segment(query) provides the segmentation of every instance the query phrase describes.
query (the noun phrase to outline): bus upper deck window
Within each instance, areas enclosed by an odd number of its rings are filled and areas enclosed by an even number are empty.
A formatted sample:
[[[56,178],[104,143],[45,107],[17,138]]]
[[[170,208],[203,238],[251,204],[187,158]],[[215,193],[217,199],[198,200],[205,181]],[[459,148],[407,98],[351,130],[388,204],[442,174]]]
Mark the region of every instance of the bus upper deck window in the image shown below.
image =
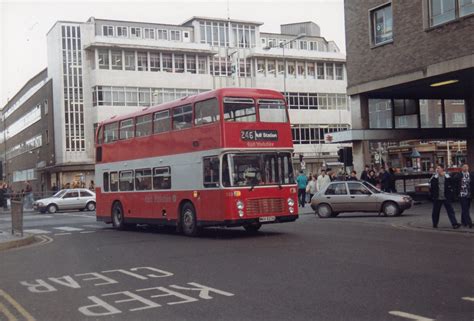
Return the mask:
[[[230,122],[256,122],[256,110],[254,100],[250,98],[238,98],[224,97],[224,117],[225,121]]]
[[[258,101],[260,121],[263,122],[284,123],[288,122],[285,104],[283,100],[261,99]]]

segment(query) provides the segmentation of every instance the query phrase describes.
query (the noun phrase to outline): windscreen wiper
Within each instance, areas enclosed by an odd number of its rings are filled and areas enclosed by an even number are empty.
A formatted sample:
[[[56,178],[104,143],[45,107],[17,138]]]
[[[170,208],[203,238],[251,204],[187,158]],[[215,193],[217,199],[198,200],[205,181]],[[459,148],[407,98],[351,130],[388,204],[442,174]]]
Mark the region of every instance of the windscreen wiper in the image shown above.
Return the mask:
[[[253,190],[257,184],[252,184],[250,190],[248,191],[253,191]]]

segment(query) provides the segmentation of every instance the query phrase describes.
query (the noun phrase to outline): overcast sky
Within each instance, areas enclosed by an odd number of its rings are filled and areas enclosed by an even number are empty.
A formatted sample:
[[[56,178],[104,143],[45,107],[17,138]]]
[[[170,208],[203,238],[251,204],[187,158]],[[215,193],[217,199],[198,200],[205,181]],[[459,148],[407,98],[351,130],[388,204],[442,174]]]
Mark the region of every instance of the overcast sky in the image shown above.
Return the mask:
[[[180,24],[192,16],[201,16],[226,18],[228,10],[231,18],[263,22],[262,31],[269,32],[279,32],[279,24],[304,21],[315,21],[320,27],[322,36],[329,40],[334,40],[341,50],[345,52],[343,0],[271,1],[218,0],[210,1],[184,0],[170,1],[96,1],[82,0],[42,1],[0,0],[0,58],[1,62],[0,97],[0,109],[4,106],[30,78],[47,66],[46,34],[56,20],[62,20],[84,22],[91,16],[98,18],[176,24]]]

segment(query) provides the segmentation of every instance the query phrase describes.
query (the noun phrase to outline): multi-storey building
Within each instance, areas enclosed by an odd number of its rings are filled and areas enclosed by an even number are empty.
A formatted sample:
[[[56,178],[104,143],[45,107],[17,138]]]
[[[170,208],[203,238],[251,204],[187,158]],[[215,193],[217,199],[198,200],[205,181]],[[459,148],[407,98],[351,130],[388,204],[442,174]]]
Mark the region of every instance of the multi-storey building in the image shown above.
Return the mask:
[[[199,17],[194,17],[178,25],[97,19],[91,18],[86,22],[57,21],[47,35],[48,61],[47,76],[52,82],[54,111],[55,169],[59,174],[53,178],[60,184],[81,180],[88,184],[93,177],[94,149],[94,130],[96,125],[104,119],[177,98],[221,87],[254,87],[274,89],[284,93],[288,101],[295,145],[295,161],[304,154],[308,171],[315,170],[328,160],[335,160],[337,147],[324,143],[325,134],[350,128],[350,113],[345,92],[346,85],[345,56],[339,50],[336,44],[321,37],[319,28],[314,22],[308,22],[282,25],[280,34],[260,32],[262,23],[257,22]]]
[[[465,0],[422,0],[404,1],[376,0],[354,1],[345,0],[345,22],[347,51],[348,87],[347,91],[350,96],[352,116],[352,130],[334,135],[334,142],[353,142],[354,164],[357,170],[363,169],[364,164],[370,163],[369,141],[399,141],[408,140],[437,141],[441,140],[466,141],[467,147],[464,157],[474,167],[474,71],[474,44],[472,40],[474,27],[474,2]],[[454,165],[456,160],[451,157],[432,159],[431,161],[449,166]],[[423,156],[421,161],[431,162],[428,156],[424,161]]]

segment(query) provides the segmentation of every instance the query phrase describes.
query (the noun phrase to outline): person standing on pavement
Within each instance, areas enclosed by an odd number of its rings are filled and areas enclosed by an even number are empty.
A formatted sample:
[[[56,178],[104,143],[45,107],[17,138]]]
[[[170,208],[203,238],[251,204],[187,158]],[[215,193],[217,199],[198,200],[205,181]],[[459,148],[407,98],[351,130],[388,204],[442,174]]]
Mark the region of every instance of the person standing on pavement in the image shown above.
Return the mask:
[[[299,206],[304,207],[305,207],[306,194],[307,178],[304,174],[303,170],[300,170],[300,173],[296,179],[296,180],[298,187],[298,194]]]
[[[462,172],[458,174],[456,185],[457,185],[457,189],[461,206],[461,224],[470,228],[472,228],[472,221],[470,215],[470,206],[472,198],[474,191],[474,173],[469,172],[469,167],[466,163],[462,167]]]
[[[24,192],[25,198],[25,208],[31,209],[33,206],[33,192],[31,184],[30,185],[29,181],[26,181],[25,186]]]
[[[380,182],[382,191],[389,193],[390,193],[390,185],[391,177],[389,173],[382,167],[380,171]]]
[[[389,169],[390,178],[389,183],[389,187],[390,193],[397,193],[396,186],[396,182],[395,171],[391,166]]]
[[[350,181],[358,181],[357,177],[357,173],[354,169],[353,171],[352,169],[351,174],[348,178],[347,180]]]
[[[366,165],[364,170],[361,174],[360,179],[362,181],[367,181],[368,177],[369,177],[369,173],[370,169],[368,165]]]
[[[331,181],[330,177],[327,174],[326,176],[326,171],[323,169],[317,179],[317,191],[321,191],[324,187],[330,183]]]
[[[433,228],[438,228],[440,209],[443,204],[445,208],[449,219],[453,229],[457,229],[461,226],[456,219],[454,210],[451,203],[452,199],[454,195],[453,188],[453,182],[451,177],[445,171],[443,165],[438,165],[436,169],[436,173],[430,180],[430,191],[433,202],[432,217]]]
[[[366,181],[374,186],[377,186],[378,182],[377,183],[377,178],[375,174],[375,171],[374,170],[370,170],[368,174],[368,177]]]
[[[7,205],[6,194],[5,196],[6,192],[6,188],[4,183],[0,189],[0,204],[3,208],[4,210],[5,208],[6,203]]]
[[[309,193],[309,201],[311,204],[311,200],[313,197],[315,193],[316,195],[317,187],[316,185],[317,179],[316,175],[315,175],[311,177],[311,179],[308,184],[306,188],[306,192]]]

